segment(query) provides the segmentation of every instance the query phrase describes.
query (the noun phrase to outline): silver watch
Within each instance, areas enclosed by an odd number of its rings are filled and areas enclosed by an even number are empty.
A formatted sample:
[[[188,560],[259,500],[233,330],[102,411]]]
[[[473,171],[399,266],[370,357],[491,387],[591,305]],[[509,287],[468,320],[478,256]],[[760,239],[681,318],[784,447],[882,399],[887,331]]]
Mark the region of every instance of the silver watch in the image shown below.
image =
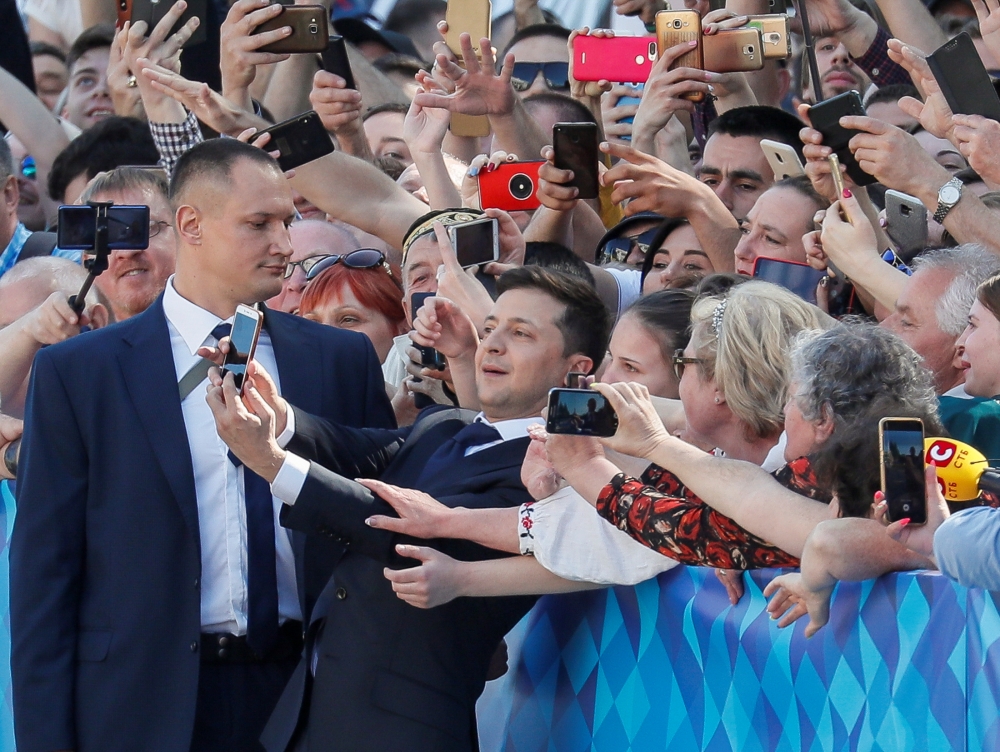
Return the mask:
[[[938,196],[938,204],[933,216],[934,221],[941,224],[947,215],[961,199],[963,185],[962,181],[957,178],[952,178],[939,189]]]

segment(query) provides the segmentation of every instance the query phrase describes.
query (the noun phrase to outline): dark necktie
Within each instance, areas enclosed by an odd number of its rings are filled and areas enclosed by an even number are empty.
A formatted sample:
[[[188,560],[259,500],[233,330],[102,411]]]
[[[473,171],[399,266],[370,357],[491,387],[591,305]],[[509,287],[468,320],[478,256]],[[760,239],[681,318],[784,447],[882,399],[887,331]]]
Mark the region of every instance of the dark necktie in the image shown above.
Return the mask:
[[[258,656],[264,656],[274,647],[278,632],[278,598],[276,569],[275,532],[271,491],[268,482],[248,468],[243,467],[248,547],[248,606],[247,643]],[[211,332],[212,336],[219,340],[231,333],[231,324],[221,323]],[[238,469],[243,463],[230,451],[228,455],[230,462]]]
[[[483,422],[477,421],[466,426],[444,443],[432,454],[424,468],[417,483],[418,488],[422,487],[428,481],[443,473],[453,472],[455,464],[461,461],[468,449],[501,440],[501,435],[495,428]]]

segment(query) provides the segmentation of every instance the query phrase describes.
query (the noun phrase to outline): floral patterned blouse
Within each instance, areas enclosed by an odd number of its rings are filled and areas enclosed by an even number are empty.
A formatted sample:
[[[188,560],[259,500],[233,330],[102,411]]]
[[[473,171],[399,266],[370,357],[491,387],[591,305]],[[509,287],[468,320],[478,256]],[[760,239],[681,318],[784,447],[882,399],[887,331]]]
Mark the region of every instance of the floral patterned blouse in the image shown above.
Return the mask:
[[[674,474],[653,464],[638,480],[619,473],[603,490],[597,501],[597,509],[600,515],[638,541],[664,555],[686,564],[740,570],[776,567],[799,567],[798,559],[744,529],[730,518],[714,510],[685,487]],[[828,504],[831,497],[819,487],[808,459],[803,456],[772,474],[778,482],[797,493]]]

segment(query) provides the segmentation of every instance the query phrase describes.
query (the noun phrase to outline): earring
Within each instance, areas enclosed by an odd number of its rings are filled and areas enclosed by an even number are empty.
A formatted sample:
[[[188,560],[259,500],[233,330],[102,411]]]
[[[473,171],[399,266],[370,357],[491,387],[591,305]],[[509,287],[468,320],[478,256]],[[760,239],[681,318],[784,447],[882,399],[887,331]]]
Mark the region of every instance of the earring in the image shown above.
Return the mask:
[[[720,403],[720,399],[719,397],[715,397],[715,404],[719,404]]]

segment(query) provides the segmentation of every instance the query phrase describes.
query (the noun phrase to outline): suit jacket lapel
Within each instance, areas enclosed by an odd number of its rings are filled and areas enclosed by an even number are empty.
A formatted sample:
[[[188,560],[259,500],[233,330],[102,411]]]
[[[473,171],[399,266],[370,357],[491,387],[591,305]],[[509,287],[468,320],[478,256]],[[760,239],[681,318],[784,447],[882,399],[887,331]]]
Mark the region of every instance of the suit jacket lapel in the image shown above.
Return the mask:
[[[163,310],[162,296],[137,318],[136,325],[128,329],[123,338],[128,346],[119,353],[118,358],[128,392],[157,459],[196,541],[200,540],[199,535],[197,501],[190,450],[181,408],[168,327]]]
[[[272,311],[264,306],[264,325],[270,337],[280,380],[282,395],[291,403],[306,412],[317,415],[322,413],[323,380],[323,365],[319,348],[312,346],[300,329],[300,321],[293,316]]]

